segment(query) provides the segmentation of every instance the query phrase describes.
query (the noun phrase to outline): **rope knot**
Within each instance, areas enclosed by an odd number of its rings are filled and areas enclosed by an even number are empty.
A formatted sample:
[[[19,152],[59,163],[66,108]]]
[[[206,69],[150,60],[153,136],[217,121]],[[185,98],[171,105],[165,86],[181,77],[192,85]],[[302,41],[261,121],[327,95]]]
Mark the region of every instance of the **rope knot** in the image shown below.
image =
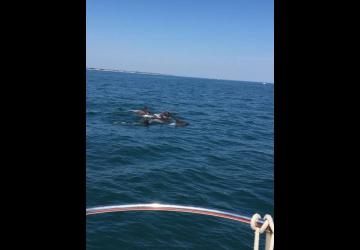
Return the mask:
[[[250,222],[250,225],[253,230],[257,230],[258,229],[257,224],[257,223],[261,217],[258,213],[257,213],[253,215]]]
[[[268,225],[272,233],[274,233],[274,225],[273,218],[270,216],[272,215],[266,214],[263,219],[266,221],[268,221]]]
[[[266,244],[265,249],[268,250],[273,250],[274,246],[274,225],[272,217],[270,215],[266,214],[263,219],[263,224],[259,228],[258,223],[261,218],[261,216],[257,213],[252,216],[250,223],[251,228],[255,231],[254,246],[254,250],[258,250],[259,248],[259,242],[260,238],[259,236],[266,231]],[[271,230],[266,230],[269,228]]]
[[[252,216],[250,224],[252,229],[259,232],[261,234],[267,229],[269,225],[269,221],[267,220],[266,219],[260,228],[257,225],[258,222],[261,218],[261,216],[257,213]]]

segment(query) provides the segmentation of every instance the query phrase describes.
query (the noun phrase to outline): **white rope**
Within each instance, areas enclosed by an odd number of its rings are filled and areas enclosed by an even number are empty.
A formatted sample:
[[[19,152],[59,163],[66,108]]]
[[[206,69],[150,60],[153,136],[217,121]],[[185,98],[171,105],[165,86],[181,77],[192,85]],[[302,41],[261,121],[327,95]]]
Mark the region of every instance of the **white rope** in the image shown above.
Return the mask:
[[[251,219],[250,225],[253,230],[255,230],[254,245],[254,250],[258,250],[259,248],[259,236],[260,232],[259,234],[260,229],[256,226],[257,221],[262,218],[261,217],[261,216],[257,213],[253,215]]]
[[[265,250],[273,250],[274,248],[274,223],[272,217],[270,215],[266,214],[264,217],[264,220],[267,221],[268,221],[270,229],[271,230],[266,231],[266,243]]]
[[[257,222],[261,219],[260,215],[256,213],[252,216],[250,224],[251,228],[255,231],[254,244],[254,250],[259,250],[259,248],[260,234],[264,233],[266,230],[266,241],[265,250],[273,250],[274,246],[274,224],[271,216],[269,215],[265,215],[264,218],[264,222],[261,227],[257,227]],[[270,228],[270,230],[266,229]]]

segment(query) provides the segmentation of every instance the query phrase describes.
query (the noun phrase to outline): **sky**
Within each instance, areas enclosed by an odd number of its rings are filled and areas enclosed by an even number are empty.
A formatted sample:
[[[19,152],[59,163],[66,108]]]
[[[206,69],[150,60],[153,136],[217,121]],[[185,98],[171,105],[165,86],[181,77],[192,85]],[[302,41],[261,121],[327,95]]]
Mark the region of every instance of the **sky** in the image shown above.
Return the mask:
[[[86,23],[86,67],[139,71],[184,76],[249,81],[268,82],[274,82],[274,5],[273,0],[87,0]]]

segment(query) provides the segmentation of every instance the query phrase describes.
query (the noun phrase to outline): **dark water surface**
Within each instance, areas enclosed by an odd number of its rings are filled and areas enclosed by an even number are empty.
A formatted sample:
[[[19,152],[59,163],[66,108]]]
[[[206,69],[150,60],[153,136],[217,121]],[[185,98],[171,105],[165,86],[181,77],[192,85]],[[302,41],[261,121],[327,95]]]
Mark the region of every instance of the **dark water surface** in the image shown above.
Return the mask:
[[[165,76],[159,76],[87,70],[86,159],[87,170],[86,179],[87,207],[97,206],[156,202],[169,204],[188,205],[224,210],[251,216],[255,212],[265,215],[267,213],[273,214],[273,84],[267,84]],[[88,250],[93,249],[252,249],[253,233],[249,225],[223,219],[197,215],[166,212],[127,212],[91,216],[87,217],[86,238]],[[191,124],[185,128],[158,124],[145,127],[138,124],[139,118],[132,114],[129,110],[142,108],[145,104],[152,112],[170,111]]]

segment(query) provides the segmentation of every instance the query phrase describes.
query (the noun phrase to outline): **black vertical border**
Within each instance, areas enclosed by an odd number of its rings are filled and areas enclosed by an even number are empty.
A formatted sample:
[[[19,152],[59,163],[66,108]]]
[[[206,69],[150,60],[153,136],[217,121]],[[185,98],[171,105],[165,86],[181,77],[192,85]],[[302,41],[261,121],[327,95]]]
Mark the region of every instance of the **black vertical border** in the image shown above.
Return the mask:
[[[336,46],[331,43],[337,38],[332,29],[336,26],[327,19],[326,15],[334,16],[335,11],[330,11],[330,3],[282,0],[275,0],[275,53],[274,120],[275,124],[274,153],[274,171],[275,225],[276,229],[275,243],[276,249],[325,249],[327,245],[334,247],[338,236],[344,228],[336,227],[335,222],[340,210],[334,207],[343,203],[334,202],[337,197],[336,192],[341,185],[332,179],[335,176],[340,176],[340,172],[331,166],[334,162],[340,150],[333,150],[338,145],[335,139],[335,132],[344,130],[334,126],[337,122],[336,107],[329,104],[330,94],[334,76],[339,68],[333,66],[336,61],[333,51]],[[345,249],[343,241],[338,249]],[[341,103],[340,99],[336,98],[337,103]]]
[[[86,245],[86,82],[86,0],[31,2],[19,4],[12,10],[8,10],[12,17],[7,25],[11,24],[12,35],[7,36],[13,47],[5,47],[13,59],[12,70],[8,72],[12,77],[11,90],[2,92],[9,96],[8,105],[11,109],[12,119],[7,120],[11,130],[6,130],[12,144],[13,154],[8,154],[11,163],[6,165],[11,174],[3,174],[3,178],[9,181],[5,189],[11,199],[3,202],[10,205],[8,211],[9,227],[4,227],[10,237],[5,237],[10,243],[9,248],[32,249],[85,249]]]

